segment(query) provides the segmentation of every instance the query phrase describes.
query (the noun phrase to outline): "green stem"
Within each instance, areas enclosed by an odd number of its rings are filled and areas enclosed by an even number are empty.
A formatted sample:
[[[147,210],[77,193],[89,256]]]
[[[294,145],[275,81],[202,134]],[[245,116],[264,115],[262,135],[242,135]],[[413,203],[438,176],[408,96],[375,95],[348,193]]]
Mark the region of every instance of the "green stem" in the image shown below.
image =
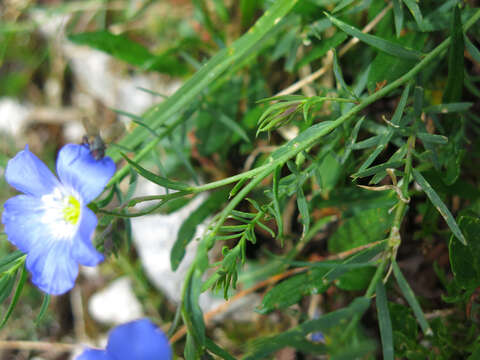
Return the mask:
[[[213,246],[213,242],[216,234],[219,230],[228,216],[243,199],[265,178],[271,173],[270,169],[266,169],[261,173],[253,179],[233,198],[223,210],[220,215],[216,220],[215,225],[211,230],[208,237],[207,244],[207,249],[209,249]]]
[[[378,281],[380,281],[383,275],[387,262],[387,258],[382,258],[380,263],[377,268],[375,273],[371,280],[366,292],[365,295],[366,298],[372,297],[375,291]]]

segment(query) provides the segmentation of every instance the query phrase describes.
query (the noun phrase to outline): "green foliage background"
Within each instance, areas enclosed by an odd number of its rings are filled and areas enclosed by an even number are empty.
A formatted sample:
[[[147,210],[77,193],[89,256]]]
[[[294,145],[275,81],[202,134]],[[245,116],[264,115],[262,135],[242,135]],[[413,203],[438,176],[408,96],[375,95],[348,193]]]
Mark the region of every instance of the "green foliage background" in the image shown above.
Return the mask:
[[[188,5],[197,28],[189,28],[189,16],[166,16],[152,22],[141,22],[158,10],[158,1],[120,1],[117,8],[108,0],[96,3],[95,10],[73,10],[76,3],[28,4],[13,22],[6,17],[0,26],[1,66],[21,61],[14,71],[0,70],[0,93],[25,98],[28,85],[47,71],[54,54],[34,39],[37,24],[28,16],[33,11],[74,14],[67,26],[69,41],[105,52],[136,73],[159,73],[184,80],[181,88],[142,114],[121,113],[130,117],[133,125],[108,146],[108,155],[120,164],[105,196],[90,205],[101,218],[96,244],[117,264],[111,270],[135,277],[139,294],[152,317],[175,337],[174,352],[186,359],[231,358],[256,359],[273,358],[285,349],[303,359],[326,354],[332,359],[376,358],[437,359],[475,359],[480,356],[479,309],[480,264],[479,111],[480,51],[480,10],[476,1],[354,0],[192,0]],[[201,193],[208,193],[207,199],[184,221],[170,255],[172,270],[178,269],[190,241],[199,241],[198,251],[182,286],[182,302],[176,309],[154,290],[143,275],[131,245],[130,218],[159,212],[168,213],[184,206]],[[251,289],[264,297],[255,310],[260,316],[257,324],[221,325],[223,340],[205,320],[198,303],[201,292],[213,290],[228,299],[240,294],[240,289]],[[38,295],[20,296],[27,279],[23,265],[25,257],[2,242],[0,300],[5,304],[3,325],[16,314],[15,306],[25,301],[39,313],[37,323],[53,321],[48,296],[40,306]],[[132,198],[138,175],[168,190],[165,194]],[[75,24],[86,11],[94,14],[88,30],[79,32]],[[196,226],[208,220],[208,230],[198,239],[194,239]],[[0,161],[2,168],[14,152],[3,150]],[[147,200],[150,206],[140,212],[132,207]],[[186,339],[172,334],[186,325]],[[114,246],[106,245],[105,228],[110,232]],[[125,31],[113,32],[114,25],[122,25]],[[273,328],[262,325],[263,320],[274,324]],[[9,196],[3,182],[2,197]]]

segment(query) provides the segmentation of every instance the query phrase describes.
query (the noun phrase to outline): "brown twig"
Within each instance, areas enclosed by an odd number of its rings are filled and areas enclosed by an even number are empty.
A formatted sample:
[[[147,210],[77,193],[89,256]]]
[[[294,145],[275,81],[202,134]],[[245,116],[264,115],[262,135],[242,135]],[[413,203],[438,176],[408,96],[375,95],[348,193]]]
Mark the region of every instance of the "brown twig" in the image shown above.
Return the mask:
[[[74,350],[78,346],[74,344],[60,343],[55,343],[35,341],[14,341],[0,340],[0,350],[26,350],[43,351],[66,352],[70,352]]]

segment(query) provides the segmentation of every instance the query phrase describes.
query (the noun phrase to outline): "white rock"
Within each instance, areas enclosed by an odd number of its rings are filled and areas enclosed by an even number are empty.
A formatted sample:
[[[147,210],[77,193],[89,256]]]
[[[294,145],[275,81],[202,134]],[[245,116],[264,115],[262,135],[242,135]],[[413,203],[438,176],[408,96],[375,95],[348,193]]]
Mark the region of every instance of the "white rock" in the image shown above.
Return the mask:
[[[31,110],[29,106],[22,104],[18,101],[14,99],[10,98],[0,98],[0,130],[11,136],[17,139],[22,132],[27,122]]]
[[[88,305],[89,312],[94,319],[99,322],[105,324],[120,324],[143,317],[143,314],[141,306],[133,291],[130,279],[125,276],[114,281],[104,289],[94,294],[90,299]]]
[[[187,246],[185,256],[177,270],[173,272],[170,265],[170,253],[177,236],[178,231],[184,220],[205,200],[206,196],[201,195],[177,212],[167,215],[155,214],[132,219],[132,230],[134,243],[137,249],[144,267],[147,275],[154,285],[159,289],[172,301],[178,304],[181,300],[181,295],[183,283],[187,272],[191,264],[195,257],[198,241],[192,240]],[[201,297],[200,304],[205,311],[209,310],[223,302],[223,300],[214,298],[209,293],[204,293]],[[205,230],[205,225],[200,225],[194,238],[199,237]]]

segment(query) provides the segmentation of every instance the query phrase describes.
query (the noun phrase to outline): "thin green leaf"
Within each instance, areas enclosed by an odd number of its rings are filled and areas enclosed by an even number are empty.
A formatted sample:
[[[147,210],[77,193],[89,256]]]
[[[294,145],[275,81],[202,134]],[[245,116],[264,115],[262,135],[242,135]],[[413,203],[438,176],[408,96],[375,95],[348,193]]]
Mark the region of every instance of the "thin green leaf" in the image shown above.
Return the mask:
[[[462,216],[459,219],[458,224],[468,242],[467,246],[462,244],[452,235],[450,239],[449,248],[450,265],[454,275],[456,286],[463,288],[468,292],[476,290],[480,281],[480,264],[478,260],[480,257],[480,217]]]
[[[226,8],[224,3],[223,0],[213,0],[215,10],[220,19],[224,22],[228,22],[229,20],[229,16],[227,8]]]
[[[225,113],[220,113],[218,117],[219,122],[220,121],[227,127],[242,138],[244,140],[248,143],[250,143],[251,142],[246,132],[239,124],[229,117],[224,114]]]
[[[424,109],[423,111],[427,113],[440,113],[444,114],[458,112],[463,112],[468,110],[473,104],[474,103],[466,102],[458,102],[460,103],[455,103],[439,104],[430,106]]]
[[[333,56],[334,54],[333,63],[333,70],[337,83],[338,84],[339,84],[341,88],[353,97],[356,98],[356,96],[345,82],[341,68],[338,62],[338,58],[335,49],[333,49]]]
[[[0,259],[0,273],[6,272],[9,269],[13,266],[17,264],[17,262],[22,256],[25,257],[26,255],[19,250],[15,250],[15,251]]]
[[[416,119],[420,118],[422,112],[424,96],[424,89],[423,87],[419,85],[415,85],[413,96],[414,99],[413,104],[413,118]]]
[[[297,188],[297,204],[303,226],[302,235],[303,236],[308,232],[310,225],[310,215],[307,201],[304,194],[303,190],[300,184],[299,184]]]
[[[442,99],[444,103],[452,103],[461,101],[464,82],[464,51],[465,47],[464,42],[464,38],[459,5],[454,7],[451,31],[451,40],[448,57],[448,72],[447,83],[445,86],[445,91]]]
[[[129,185],[126,193],[123,199],[122,204],[123,205],[129,201],[132,198],[137,186],[138,174],[132,168],[131,173],[131,175],[129,181]]]
[[[375,146],[376,146],[381,142],[384,135],[377,135],[356,143],[351,147],[355,150],[358,150],[368,148]]]
[[[0,278],[0,303],[3,303],[10,295],[12,291],[16,279],[15,277],[16,273],[6,273],[8,274],[3,274]]]
[[[332,11],[332,13],[334,13],[338,12],[344,8],[350,5],[354,0],[342,0]]]
[[[230,192],[228,197],[229,199],[236,195],[237,193],[243,186],[248,180],[248,179],[249,178],[245,177],[241,179],[235,184],[235,185]]]
[[[308,64],[314,61],[323,57],[330,49],[338,47],[342,43],[347,39],[348,35],[343,32],[337,32],[332,36],[323,40],[318,44],[316,44],[314,48],[307,54],[298,62],[296,67],[299,69]]]
[[[378,156],[385,148],[392,137],[396,129],[393,127],[391,127],[386,135],[382,136],[378,144],[376,149],[371,153],[367,159],[361,166],[357,172],[361,172],[368,168],[376,159]],[[410,82],[404,89],[402,93],[401,97],[391,121],[391,123],[395,126],[399,124],[405,107],[407,102],[410,89]]]
[[[167,188],[175,190],[184,191],[190,191],[191,187],[190,185],[183,183],[172,181],[166,178],[157,175],[151,172],[144,168],[134,161],[129,159],[126,155],[122,154],[125,160],[134,168],[135,168],[140,175],[154,183]]]
[[[149,70],[155,70],[173,75],[182,75],[186,73],[187,69],[185,65],[178,61],[179,60],[168,51],[159,55],[154,55],[150,53],[148,49],[138,43],[131,40],[127,36],[113,34],[104,30],[99,31],[87,32],[77,34],[69,35],[68,39],[76,44],[87,45],[111,55],[116,58],[136,66]]]
[[[338,278],[344,274],[351,270],[351,265],[360,264],[366,264],[385,249],[386,245],[386,241],[384,241],[370,248],[363,250],[352,256],[346,259],[341,263],[334,268],[328,271],[323,277],[326,281],[330,282]]]
[[[284,102],[289,101],[300,102],[309,98],[303,95],[279,95],[281,96],[276,96],[264,98],[257,101],[258,104],[274,101],[280,101]]]
[[[38,325],[41,323],[48,309],[48,305],[49,307],[51,297],[50,294],[44,294],[44,296],[40,311],[35,320],[35,324]]]
[[[185,167],[196,185],[199,185],[199,182],[197,174],[190,160],[189,156],[186,155],[184,151],[184,147],[182,143],[176,143],[171,135],[169,136],[168,136],[170,143],[171,147],[173,150],[178,159]]]
[[[281,239],[281,244],[283,247],[283,219],[282,212],[280,206],[279,191],[279,187],[281,171],[282,166],[278,166],[275,170],[273,175],[272,192],[273,206],[275,217],[277,224],[277,233],[278,233],[277,237]]]
[[[403,27],[404,14],[402,5],[401,0],[393,0],[393,7],[394,19],[396,34],[397,38],[400,37],[401,31]]]
[[[471,42],[467,36],[464,36],[465,46],[472,57],[477,63],[480,63],[480,52],[475,45]]]
[[[225,350],[220,347],[216,344],[209,338],[207,336],[205,345],[208,350],[214,354],[226,360],[234,360],[236,359],[232,356]]]
[[[21,272],[20,279],[18,282],[14,295],[4,316],[3,319],[0,324],[0,329],[3,328],[6,323],[11,315],[19,299],[25,283],[27,278],[27,271],[25,266],[23,266]]]
[[[407,48],[400,45],[373,35],[366,34],[362,32],[358,29],[337,19],[333,17],[327,13],[324,14],[337,26],[343,31],[365,43],[382,51],[394,56],[406,59],[411,59],[418,60],[421,58],[422,54],[416,50]]]
[[[112,200],[115,194],[115,186],[112,186],[109,192],[105,197],[101,199],[96,202],[96,206],[99,208],[102,208],[108,205]]]
[[[423,17],[419,7],[417,3],[417,0],[403,0],[403,1],[408,8],[412,14],[415,20],[421,31],[423,31]]]
[[[450,229],[460,242],[461,241],[465,246],[467,244],[466,240],[460,229],[453,216],[449,210],[440,198],[435,191],[427,181],[416,169],[413,169],[412,172],[415,180],[425,192],[427,196],[445,220]]]
[[[417,135],[420,140],[425,143],[436,144],[441,144],[443,145],[448,143],[448,139],[446,136],[433,134],[422,132],[418,132]]]
[[[407,281],[403,275],[398,265],[394,259],[392,263],[393,272],[402,293],[412,309],[419,324],[422,330],[425,335],[431,335],[432,331],[417,300],[413,291],[410,287]]]
[[[402,166],[404,162],[400,161],[394,161],[390,162],[389,160],[389,162],[377,165],[356,173],[351,176],[354,178],[360,178],[368,176],[374,175],[383,170],[385,170],[389,168],[394,168],[394,169]]]
[[[394,352],[393,335],[392,324],[388,307],[387,298],[386,294],[385,287],[382,281],[378,281],[376,288],[376,303],[379,326],[382,345],[383,355],[383,359],[388,360],[394,360]]]
[[[355,144],[358,134],[362,124],[365,119],[365,116],[362,116],[356,123],[353,129],[345,148],[345,152],[341,159],[340,163],[343,165],[346,161],[350,155],[353,149],[353,145]]]
[[[408,98],[409,93],[410,91],[411,83],[408,83],[408,84],[404,89],[401,96],[400,100],[394,114],[392,118],[392,122],[395,126],[399,124],[405,108]]]
[[[184,283],[184,288],[182,302],[182,315],[184,322],[188,329],[188,334],[192,336],[192,341],[194,344],[193,349],[201,349],[205,344],[206,337],[205,332],[205,325],[202,312],[198,302],[201,293],[202,281],[198,272],[190,271],[187,276]],[[194,357],[191,359],[196,359],[199,357]]]

